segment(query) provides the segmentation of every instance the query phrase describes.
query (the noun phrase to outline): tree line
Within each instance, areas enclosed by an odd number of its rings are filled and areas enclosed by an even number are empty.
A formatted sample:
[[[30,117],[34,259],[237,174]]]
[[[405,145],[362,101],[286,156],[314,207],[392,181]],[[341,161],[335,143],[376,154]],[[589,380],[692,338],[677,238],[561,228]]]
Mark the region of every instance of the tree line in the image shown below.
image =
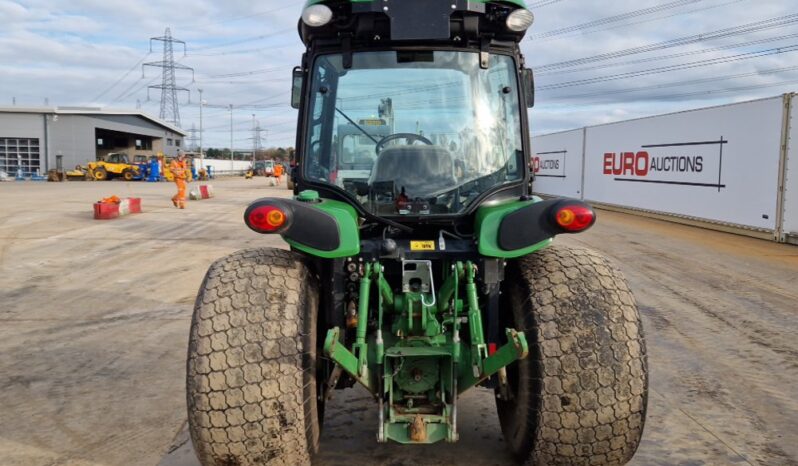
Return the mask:
[[[269,148],[255,151],[255,160],[276,160],[288,162],[293,159],[295,151],[293,147],[278,147],[274,148]],[[212,159],[230,160],[231,156],[231,152],[229,148],[209,148],[204,150],[205,157]],[[252,160],[252,151],[235,151],[235,160]]]

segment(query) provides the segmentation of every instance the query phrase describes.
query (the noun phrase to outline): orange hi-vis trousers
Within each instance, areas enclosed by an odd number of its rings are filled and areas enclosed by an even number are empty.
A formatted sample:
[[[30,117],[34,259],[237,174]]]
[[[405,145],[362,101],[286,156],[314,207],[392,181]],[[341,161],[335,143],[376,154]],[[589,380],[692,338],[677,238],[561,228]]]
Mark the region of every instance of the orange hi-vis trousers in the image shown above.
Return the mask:
[[[172,201],[180,206],[184,206],[186,194],[186,190],[187,184],[185,179],[175,178],[175,183],[177,187],[177,195],[173,196]]]

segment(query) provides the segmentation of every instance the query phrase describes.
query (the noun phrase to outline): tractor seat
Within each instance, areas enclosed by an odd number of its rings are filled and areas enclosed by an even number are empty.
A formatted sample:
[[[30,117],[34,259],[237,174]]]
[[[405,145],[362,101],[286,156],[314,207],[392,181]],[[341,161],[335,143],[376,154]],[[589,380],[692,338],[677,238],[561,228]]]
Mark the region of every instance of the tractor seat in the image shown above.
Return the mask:
[[[454,176],[453,163],[450,153],[444,147],[425,145],[400,145],[388,147],[381,152],[375,162],[371,177],[370,183],[393,181],[397,193],[404,187],[409,198],[424,198],[431,194],[446,188],[455,186],[457,182]]]

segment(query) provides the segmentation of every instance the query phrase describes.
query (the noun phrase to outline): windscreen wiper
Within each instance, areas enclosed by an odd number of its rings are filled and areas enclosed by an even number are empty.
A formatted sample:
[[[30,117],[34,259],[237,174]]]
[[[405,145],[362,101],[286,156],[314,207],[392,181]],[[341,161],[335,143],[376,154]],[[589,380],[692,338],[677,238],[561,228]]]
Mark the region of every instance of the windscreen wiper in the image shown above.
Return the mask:
[[[352,124],[360,131],[370,139],[376,144],[379,144],[379,142],[348,116],[342,111],[338,108],[336,106],[335,110],[340,114],[349,122]]]

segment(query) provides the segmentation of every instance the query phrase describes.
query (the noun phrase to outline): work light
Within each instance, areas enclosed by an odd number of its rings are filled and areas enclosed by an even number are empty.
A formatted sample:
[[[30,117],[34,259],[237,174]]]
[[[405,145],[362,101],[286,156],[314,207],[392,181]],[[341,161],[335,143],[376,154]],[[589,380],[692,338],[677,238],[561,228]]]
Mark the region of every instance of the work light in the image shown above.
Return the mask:
[[[302,21],[307,25],[311,27],[319,27],[328,24],[331,20],[333,15],[332,11],[328,6],[320,4],[314,4],[316,5],[311,5],[304,9],[302,16]]]
[[[528,10],[522,8],[515,10],[509,14],[506,20],[506,24],[508,29],[515,32],[521,32],[526,30],[531,26],[534,21],[534,14]]]

